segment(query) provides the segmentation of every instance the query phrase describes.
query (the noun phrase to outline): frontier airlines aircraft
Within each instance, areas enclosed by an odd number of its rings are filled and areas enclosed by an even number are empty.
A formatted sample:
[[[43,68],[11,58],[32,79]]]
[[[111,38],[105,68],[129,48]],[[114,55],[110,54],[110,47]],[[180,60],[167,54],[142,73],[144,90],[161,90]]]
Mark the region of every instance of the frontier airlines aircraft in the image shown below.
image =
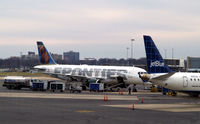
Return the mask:
[[[99,82],[104,83],[108,83],[112,82],[116,85],[119,84],[123,84],[120,86],[126,86],[130,84],[143,84],[143,80],[140,77],[140,75],[148,73],[144,70],[144,69],[136,67],[120,66],[106,66],[86,65],[67,65],[57,64],[47,50],[42,42],[37,42],[38,49],[39,55],[39,59],[41,63],[42,64],[34,67],[34,68],[42,72],[58,78],[83,81],[83,82],[87,80],[92,79],[96,81],[97,83]]]

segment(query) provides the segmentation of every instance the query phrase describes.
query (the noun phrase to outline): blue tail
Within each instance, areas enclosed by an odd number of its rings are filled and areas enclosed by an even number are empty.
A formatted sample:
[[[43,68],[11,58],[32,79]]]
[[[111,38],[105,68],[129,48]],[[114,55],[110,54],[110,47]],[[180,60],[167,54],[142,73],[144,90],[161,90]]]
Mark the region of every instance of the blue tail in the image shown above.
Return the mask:
[[[54,60],[50,54],[48,52],[43,43],[43,42],[38,41],[37,44],[38,48],[38,52],[39,58],[41,64],[56,64]]]
[[[155,44],[154,43],[154,42],[150,36],[145,36],[144,34],[143,38],[144,36],[144,41],[146,53],[147,64],[148,68],[148,73],[168,73],[173,71],[165,64],[165,63]]]

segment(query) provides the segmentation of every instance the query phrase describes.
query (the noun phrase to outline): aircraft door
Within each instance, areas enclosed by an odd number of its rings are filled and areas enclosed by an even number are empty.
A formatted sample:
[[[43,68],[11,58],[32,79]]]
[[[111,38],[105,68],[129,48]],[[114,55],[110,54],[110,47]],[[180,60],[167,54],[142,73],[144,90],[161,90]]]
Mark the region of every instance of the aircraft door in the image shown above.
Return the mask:
[[[183,76],[183,87],[187,87],[188,85],[188,78],[185,76]]]

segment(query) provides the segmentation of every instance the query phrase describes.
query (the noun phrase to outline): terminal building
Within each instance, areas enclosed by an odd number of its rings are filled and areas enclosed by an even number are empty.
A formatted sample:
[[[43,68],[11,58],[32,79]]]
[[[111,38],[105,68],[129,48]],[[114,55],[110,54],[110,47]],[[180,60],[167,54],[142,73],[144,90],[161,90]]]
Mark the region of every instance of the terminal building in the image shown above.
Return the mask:
[[[200,57],[187,57],[187,71],[190,72],[200,72]]]
[[[186,71],[186,66],[185,68],[186,63],[184,59],[172,58],[174,59],[168,58],[166,59],[164,59],[166,64],[173,70],[176,71],[182,71],[182,72]]]

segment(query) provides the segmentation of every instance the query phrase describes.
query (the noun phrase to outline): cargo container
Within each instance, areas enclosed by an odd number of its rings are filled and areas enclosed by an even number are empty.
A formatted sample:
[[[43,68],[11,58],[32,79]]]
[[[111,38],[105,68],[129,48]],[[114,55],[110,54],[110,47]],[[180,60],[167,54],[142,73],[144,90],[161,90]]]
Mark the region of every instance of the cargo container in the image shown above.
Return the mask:
[[[65,89],[65,83],[61,82],[51,82],[50,85],[50,90],[54,92],[57,91],[63,92]]]
[[[31,88],[32,90],[37,91],[43,91],[47,90],[47,82],[45,81],[36,80],[32,80],[31,84],[32,82]]]
[[[90,91],[99,91],[97,92],[102,91],[104,90],[104,84],[102,83],[90,83]]]

